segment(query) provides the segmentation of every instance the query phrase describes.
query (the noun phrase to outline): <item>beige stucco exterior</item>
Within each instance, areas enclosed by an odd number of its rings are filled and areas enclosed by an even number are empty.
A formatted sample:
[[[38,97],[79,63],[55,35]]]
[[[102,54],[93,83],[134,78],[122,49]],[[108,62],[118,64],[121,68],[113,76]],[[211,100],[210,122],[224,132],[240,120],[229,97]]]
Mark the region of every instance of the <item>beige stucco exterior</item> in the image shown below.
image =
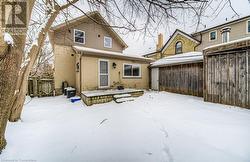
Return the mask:
[[[231,29],[229,35],[229,41],[231,41],[243,38],[250,36],[250,33],[247,32],[247,21],[250,20],[249,17],[248,19],[244,19],[240,21],[237,21],[231,24],[222,25],[218,27],[207,30],[193,34],[194,38],[198,39],[196,40],[201,40],[201,43],[198,47],[197,45],[196,51],[201,51],[206,47],[222,43],[222,39],[221,30],[222,29],[226,27],[230,27]],[[210,41],[209,36],[210,32],[213,32],[211,31],[216,31],[217,33],[217,39],[212,41]]]
[[[116,88],[117,85],[122,85],[127,88],[148,89],[149,85],[149,72],[148,67],[150,61],[143,59],[139,59],[127,58],[122,52],[127,46],[114,31],[104,26],[95,23],[87,18],[84,19],[80,19],[70,24],[56,28],[52,28],[49,34],[49,37],[52,45],[55,58],[54,64],[55,64],[54,74],[55,84],[55,89],[57,94],[61,94],[62,90],[62,82],[66,81],[70,84],[68,85],[76,88],[78,93],[84,90],[92,90],[101,89],[98,85],[99,81],[98,67],[98,63],[99,59],[104,59],[109,60],[109,67],[110,71],[109,76],[110,80],[109,81],[110,85],[106,88]],[[80,54],[77,51],[73,50],[73,46],[86,47],[92,49],[103,50],[101,51],[119,52],[122,57],[120,58],[111,56],[107,58],[107,56],[96,56],[86,55],[85,51]],[[138,64],[141,66],[141,77],[135,78],[123,78],[123,63]],[[85,32],[85,44],[74,43],[74,28]],[[104,39],[105,35],[112,38],[112,48],[104,48]],[[76,67],[77,63],[80,63],[80,69],[78,72]],[[116,68],[111,67],[113,62],[117,64]],[[96,13],[93,15],[97,15]]]
[[[55,58],[54,65],[55,70],[54,74],[55,82],[55,88],[57,93],[60,93],[61,91],[62,83],[63,81],[67,81],[69,85],[74,87],[76,86],[75,67],[75,63],[76,57],[75,53],[70,46],[54,45],[54,54]]]
[[[122,85],[126,88],[147,89],[149,88],[149,68],[148,70],[149,63],[128,60],[118,59],[114,59],[110,58],[100,57],[87,56],[83,55],[84,56],[78,56],[81,57],[81,71],[77,73],[76,87],[80,87],[79,83],[81,82],[81,91],[86,90],[93,90],[100,89],[99,84],[99,71],[98,66],[99,60],[107,60],[109,63],[109,85],[111,85],[107,88],[116,88],[117,85]],[[139,64],[141,67],[141,77],[131,77],[129,78],[123,77],[123,65],[124,63],[131,64]],[[113,68],[112,64],[115,63],[117,68]],[[80,59],[76,60],[80,62]],[[80,76],[81,74],[81,78],[80,80]]]

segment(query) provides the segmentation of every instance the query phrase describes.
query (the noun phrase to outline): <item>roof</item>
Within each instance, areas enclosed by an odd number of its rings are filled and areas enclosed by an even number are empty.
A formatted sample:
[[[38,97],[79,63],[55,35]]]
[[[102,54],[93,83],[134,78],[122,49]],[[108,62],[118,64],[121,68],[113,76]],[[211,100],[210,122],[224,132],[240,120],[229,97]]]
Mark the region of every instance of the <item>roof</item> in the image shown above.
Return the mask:
[[[118,52],[114,52],[110,51],[102,50],[91,48],[89,48],[81,46],[73,46],[73,49],[78,53],[86,55],[97,56],[105,57],[116,58],[120,59],[131,60],[147,62],[149,63],[154,61],[154,60],[150,58],[140,57],[142,56],[129,55]]]
[[[214,45],[210,46],[207,47],[202,50],[207,50],[212,48],[221,47],[219,46],[224,46],[237,43],[250,40],[250,36],[248,37],[247,37],[235,40],[224,43]]]
[[[195,35],[199,33],[203,33],[209,31],[209,30],[213,30],[213,29],[225,26],[236,23],[241,21],[245,21],[243,20],[250,18],[250,15],[248,15],[243,17],[230,21],[229,21],[225,23],[225,22],[215,26],[207,28],[208,29],[201,30],[194,33],[191,35]]]
[[[198,44],[201,43],[199,41],[194,38],[190,35],[178,29],[176,29],[174,33],[173,33],[165,44],[162,48],[161,51],[164,51],[169,45],[176,35],[177,36],[179,34],[185,37]]]
[[[181,35],[185,37],[198,44],[200,43],[199,41],[194,38],[190,35],[178,29],[177,28],[173,34],[172,34],[168,40],[160,50],[161,51],[156,51],[148,54],[142,55],[144,56],[148,56],[153,55],[157,53],[162,52],[167,48],[176,35],[180,34]]]
[[[203,56],[202,52],[187,52],[189,53],[185,53],[171,56],[165,57],[156,61],[152,63],[151,62],[151,67],[160,67],[168,65],[185,64],[190,63],[203,62]]]
[[[156,52],[152,52],[147,54],[142,55],[143,57],[147,56],[154,55],[162,51],[154,51]]]
[[[98,11],[92,11],[94,12],[89,12],[84,15],[73,19],[63,23],[56,25],[52,27],[51,26],[51,30],[56,31],[54,30],[59,30],[66,26],[71,25],[80,21],[82,21],[86,19],[90,19],[91,20],[95,23],[96,23],[95,20],[97,21],[103,21],[100,23],[102,23],[104,28],[105,28],[115,36],[122,45],[126,48],[128,47],[128,46],[118,34],[109,24],[104,18]],[[94,20],[92,20],[93,18]]]

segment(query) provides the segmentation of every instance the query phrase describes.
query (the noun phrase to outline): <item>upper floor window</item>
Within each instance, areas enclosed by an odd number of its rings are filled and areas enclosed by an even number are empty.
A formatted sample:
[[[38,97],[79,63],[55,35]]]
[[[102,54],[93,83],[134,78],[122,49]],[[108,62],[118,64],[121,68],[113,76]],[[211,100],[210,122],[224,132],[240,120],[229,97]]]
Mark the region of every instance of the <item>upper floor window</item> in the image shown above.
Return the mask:
[[[210,31],[209,40],[212,41],[217,39],[217,32],[216,31],[212,31],[211,33]]]
[[[247,33],[250,33],[250,20],[248,20],[247,23]]]
[[[182,41],[181,43],[180,41],[176,43],[175,48],[175,53],[178,54],[182,53]]]
[[[222,35],[222,43],[230,42],[229,41],[229,36],[231,28],[229,27],[225,28],[224,27],[221,31]]]
[[[136,64],[124,64],[123,67],[123,76],[126,77],[140,77],[141,75],[141,66]]]
[[[112,38],[110,37],[104,36],[104,47],[108,48],[112,48]]]
[[[75,29],[74,32],[74,42],[76,43],[85,44],[85,32],[77,29]]]

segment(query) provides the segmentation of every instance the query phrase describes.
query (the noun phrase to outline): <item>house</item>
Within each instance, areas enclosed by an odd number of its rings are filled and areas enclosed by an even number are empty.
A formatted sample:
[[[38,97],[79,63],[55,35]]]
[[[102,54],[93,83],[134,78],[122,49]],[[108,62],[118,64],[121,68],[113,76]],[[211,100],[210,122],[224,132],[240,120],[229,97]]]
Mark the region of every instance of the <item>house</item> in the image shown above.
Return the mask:
[[[235,105],[243,107],[249,107],[250,99],[247,94],[249,90],[248,77],[250,75],[248,62],[249,52],[250,26],[250,15],[235,20],[196,32],[192,34],[188,34],[180,30],[176,30],[164,45],[161,44],[162,35],[158,35],[157,51],[143,56],[157,60],[151,64],[151,89],[160,90],[203,97],[204,96],[206,101],[216,102],[226,104]]]
[[[171,55],[180,54],[193,51],[197,51],[202,52],[204,48],[214,45],[227,42],[232,41],[250,36],[250,15],[231,21],[206,29],[190,34],[188,34],[178,29],[173,33],[165,44],[165,45],[162,44],[163,40],[163,37],[161,33],[158,37],[158,42],[157,46],[156,51],[148,54],[145,54],[144,57],[151,58],[157,60]]]
[[[152,59],[131,55],[123,54],[123,50],[129,47],[122,39],[112,28],[102,16],[99,12],[90,12],[85,15],[55,26],[51,28],[49,35],[50,40],[52,45],[55,58],[54,66],[55,70],[54,76],[55,80],[55,86],[56,94],[62,94],[62,83],[65,81],[71,86],[76,88],[78,93],[89,90],[116,88],[121,85],[127,88],[149,89],[149,71],[148,67]]]

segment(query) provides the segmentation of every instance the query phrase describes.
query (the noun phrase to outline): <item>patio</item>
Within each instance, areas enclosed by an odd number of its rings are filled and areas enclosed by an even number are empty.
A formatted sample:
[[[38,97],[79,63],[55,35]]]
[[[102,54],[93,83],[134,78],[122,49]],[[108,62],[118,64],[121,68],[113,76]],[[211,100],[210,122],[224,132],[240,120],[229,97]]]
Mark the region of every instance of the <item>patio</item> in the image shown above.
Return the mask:
[[[81,97],[84,103],[88,106],[90,106],[94,104],[106,103],[114,100],[118,103],[129,101],[133,100],[135,97],[143,96],[144,92],[143,90],[129,89],[120,90],[114,89],[116,90],[100,90],[88,91],[84,91],[82,92]],[[118,99],[120,100],[117,100]]]

